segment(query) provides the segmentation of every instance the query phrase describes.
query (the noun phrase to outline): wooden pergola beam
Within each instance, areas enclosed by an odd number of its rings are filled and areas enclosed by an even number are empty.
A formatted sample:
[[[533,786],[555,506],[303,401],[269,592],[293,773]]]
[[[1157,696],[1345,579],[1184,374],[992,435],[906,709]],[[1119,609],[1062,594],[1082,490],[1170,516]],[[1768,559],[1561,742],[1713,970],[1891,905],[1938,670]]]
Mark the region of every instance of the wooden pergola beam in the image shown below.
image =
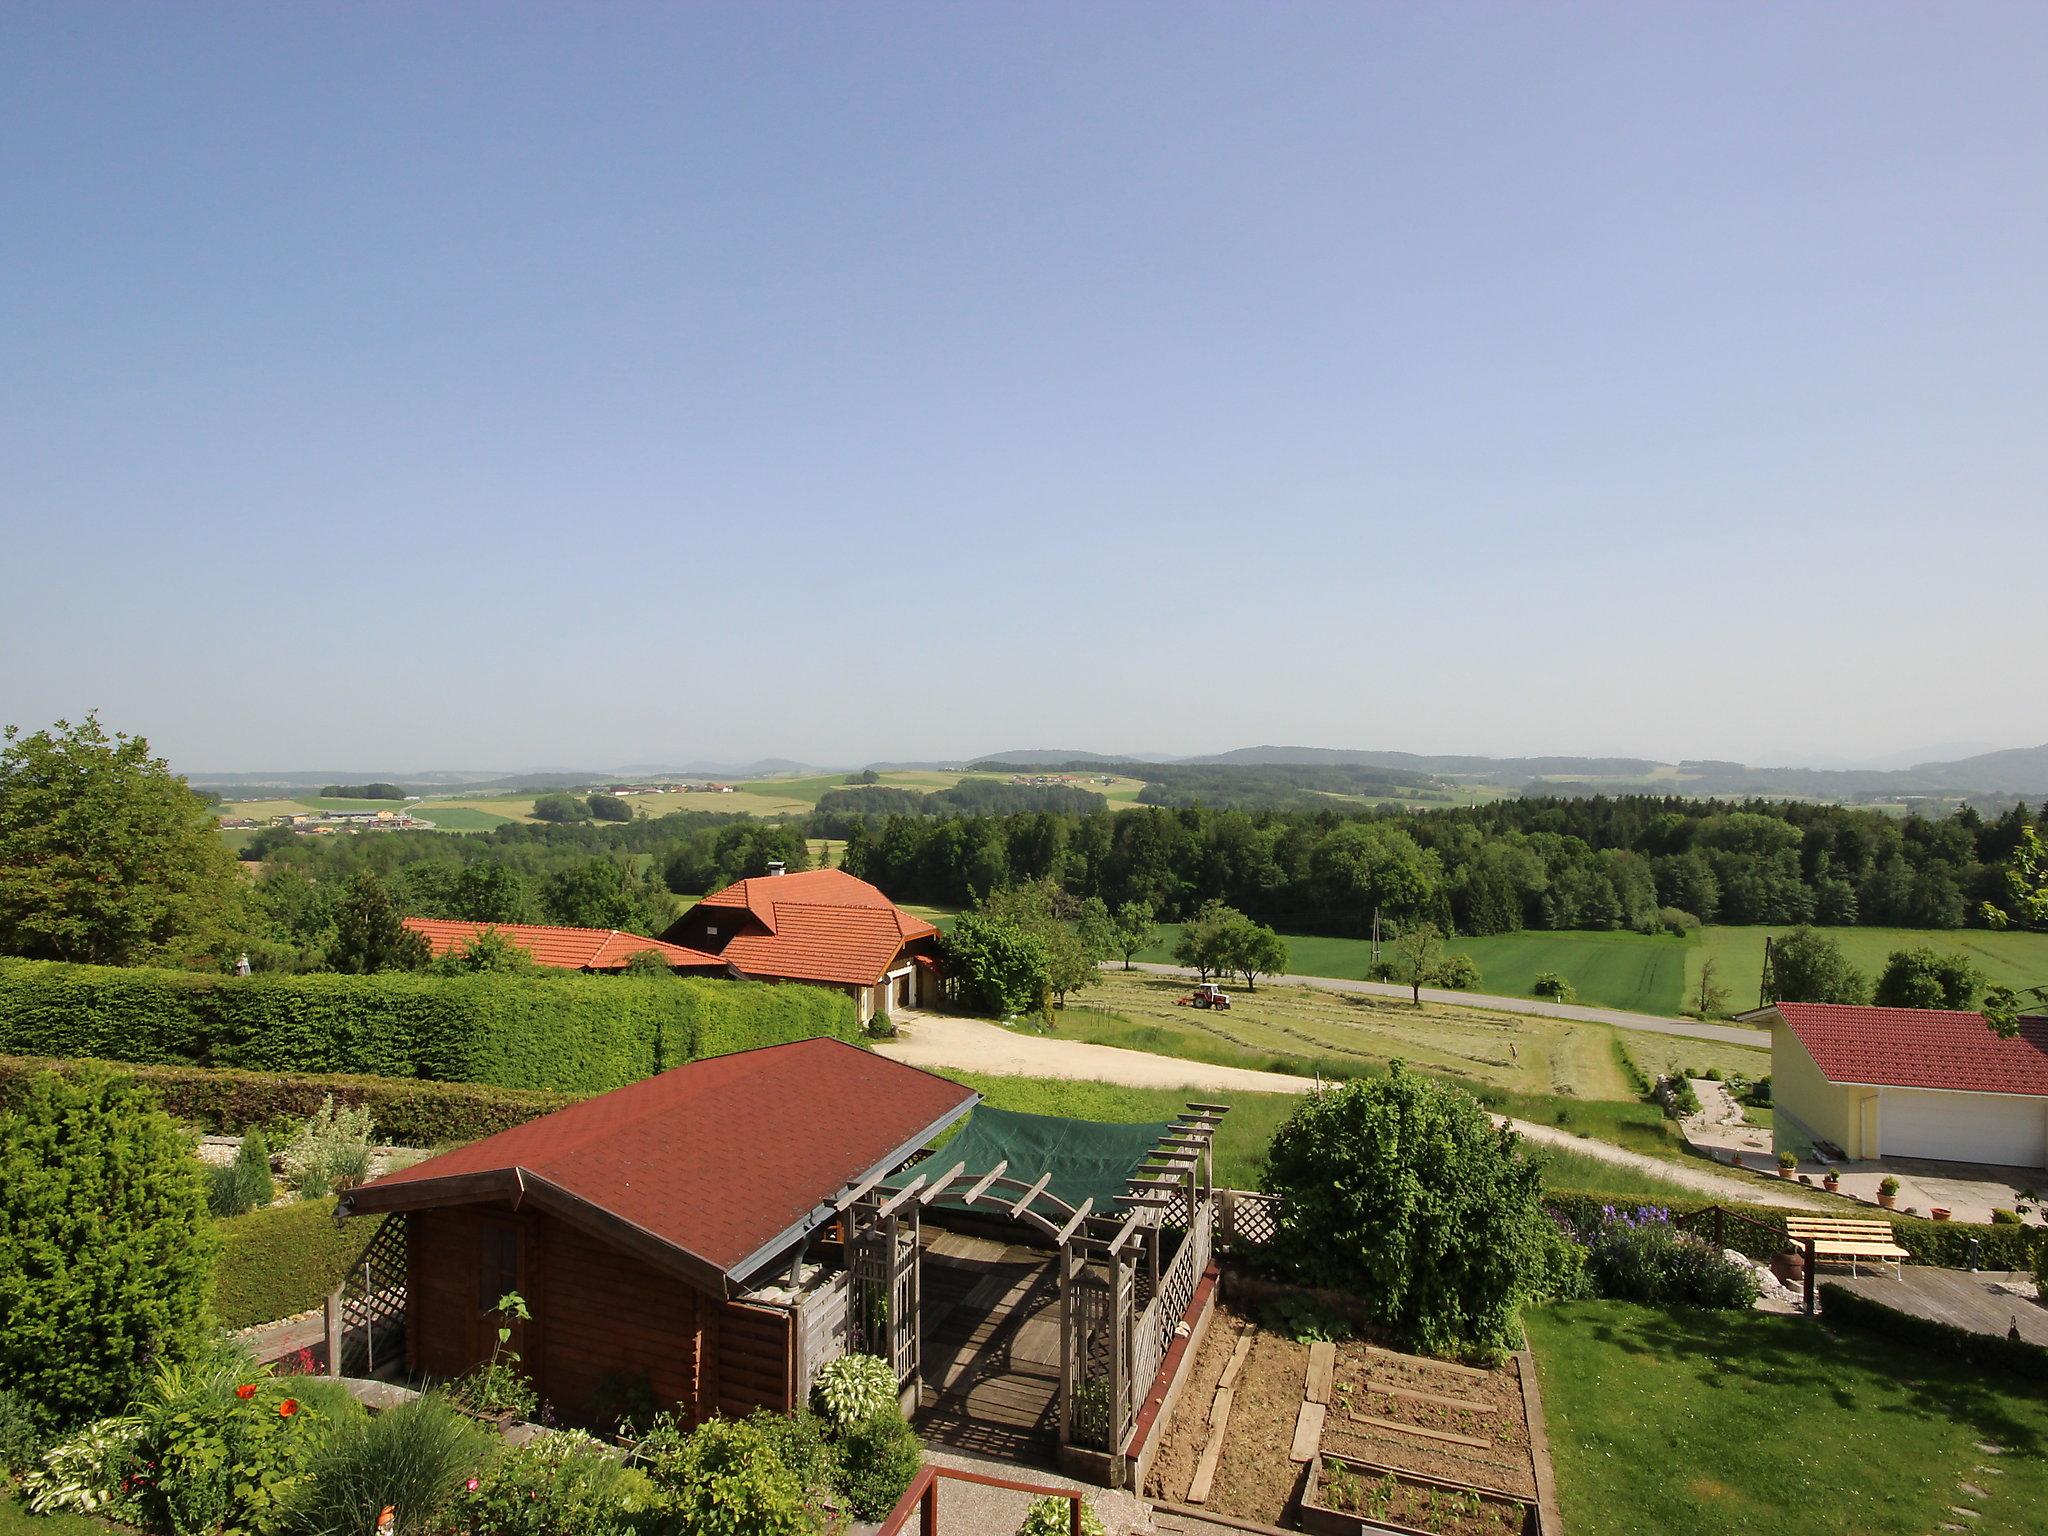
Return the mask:
[[[964,1161],[956,1164],[941,1177],[927,1186],[918,1197],[920,1205],[928,1205],[944,1190],[966,1170]]]
[[[876,1219],[886,1217],[912,1197],[926,1183],[925,1176],[919,1174],[907,1185],[895,1191],[888,1199],[878,1206],[874,1213]]]
[[[1230,1112],[1231,1106],[1222,1104],[1188,1101],[1183,1106],[1188,1110],[1204,1114],[1226,1115]]]
[[[1010,1214],[1014,1217],[1022,1215],[1035,1199],[1044,1192],[1052,1177],[1051,1171],[1041,1174],[1035,1183],[1030,1186],[1011,1208]]]
[[[962,1196],[963,1202],[971,1206],[983,1195],[994,1182],[1003,1176],[1007,1168],[1007,1160],[1002,1160],[990,1171],[982,1176]]]
[[[1088,1217],[1093,1205],[1092,1197],[1085,1199],[1072,1217],[1056,1234],[1055,1241],[1063,1246]]]

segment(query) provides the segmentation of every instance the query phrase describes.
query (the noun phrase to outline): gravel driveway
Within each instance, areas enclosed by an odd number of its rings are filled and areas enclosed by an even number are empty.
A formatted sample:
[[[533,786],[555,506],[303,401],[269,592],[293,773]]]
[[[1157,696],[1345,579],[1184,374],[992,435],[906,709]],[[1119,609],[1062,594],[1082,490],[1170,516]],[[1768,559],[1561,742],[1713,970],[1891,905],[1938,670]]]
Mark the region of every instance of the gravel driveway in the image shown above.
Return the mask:
[[[981,1020],[925,1013],[900,1015],[898,1038],[876,1043],[877,1053],[909,1065],[991,1074],[1090,1081],[1136,1087],[1213,1092],[1306,1093],[1315,1086],[1312,1078],[1190,1061],[1117,1047],[1017,1033]],[[1563,1148],[1661,1178],[1719,1200],[1810,1209],[1814,1198],[1772,1188],[1775,1181],[1748,1180],[1639,1153],[1538,1123],[1508,1121],[1531,1142]]]

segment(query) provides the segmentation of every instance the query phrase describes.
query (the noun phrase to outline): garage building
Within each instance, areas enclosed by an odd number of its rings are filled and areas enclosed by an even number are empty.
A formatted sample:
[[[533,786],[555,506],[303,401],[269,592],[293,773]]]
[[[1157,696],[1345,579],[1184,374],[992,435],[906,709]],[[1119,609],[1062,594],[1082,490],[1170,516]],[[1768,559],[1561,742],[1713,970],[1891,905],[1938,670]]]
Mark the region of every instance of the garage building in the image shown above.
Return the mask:
[[[1976,1012],[1786,1003],[1758,1012],[1772,1034],[1774,1111],[1777,1145],[1797,1150],[1806,1142],[1828,1142],[1854,1161],[1909,1157],[2025,1168],[2048,1167],[2048,1018],[2026,1018],[2017,1037],[2003,1038]]]

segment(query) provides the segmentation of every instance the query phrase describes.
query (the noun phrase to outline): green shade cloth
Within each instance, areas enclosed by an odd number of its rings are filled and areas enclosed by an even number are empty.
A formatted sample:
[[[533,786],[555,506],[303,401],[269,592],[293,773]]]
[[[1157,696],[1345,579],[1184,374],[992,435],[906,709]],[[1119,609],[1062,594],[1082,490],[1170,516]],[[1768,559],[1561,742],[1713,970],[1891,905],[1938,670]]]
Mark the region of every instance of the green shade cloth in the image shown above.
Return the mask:
[[[1006,1176],[1030,1185],[1046,1172],[1052,1174],[1046,1190],[1077,1209],[1084,1199],[1093,1199],[1097,1212],[1110,1212],[1137,1167],[1169,1130],[1170,1122],[1110,1123],[1010,1111],[981,1105],[974,1110],[962,1130],[915,1170],[936,1177],[963,1160],[967,1171],[934,1204],[960,1208],[957,1192],[966,1189],[972,1179],[1007,1161]],[[971,1209],[991,1209],[986,1199]]]

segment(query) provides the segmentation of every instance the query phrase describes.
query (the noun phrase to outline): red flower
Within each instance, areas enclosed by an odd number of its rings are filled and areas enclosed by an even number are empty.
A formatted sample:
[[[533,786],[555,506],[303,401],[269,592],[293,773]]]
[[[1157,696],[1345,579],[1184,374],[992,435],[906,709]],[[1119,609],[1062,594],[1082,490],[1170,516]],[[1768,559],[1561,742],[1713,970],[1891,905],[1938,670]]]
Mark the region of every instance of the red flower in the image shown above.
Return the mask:
[[[279,1403],[278,1411],[281,1416],[288,1418],[296,1414],[299,1410],[299,1405],[295,1398],[286,1398]]]
[[[253,1384],[242,1384],[235,1389],[237,1398],[247,1400],[255,1394],[257,1387]]]
[[[466,1490],[470,1492],[475,1492],[479,1486],[479,1479],[472,1477],[466,1481]]]

